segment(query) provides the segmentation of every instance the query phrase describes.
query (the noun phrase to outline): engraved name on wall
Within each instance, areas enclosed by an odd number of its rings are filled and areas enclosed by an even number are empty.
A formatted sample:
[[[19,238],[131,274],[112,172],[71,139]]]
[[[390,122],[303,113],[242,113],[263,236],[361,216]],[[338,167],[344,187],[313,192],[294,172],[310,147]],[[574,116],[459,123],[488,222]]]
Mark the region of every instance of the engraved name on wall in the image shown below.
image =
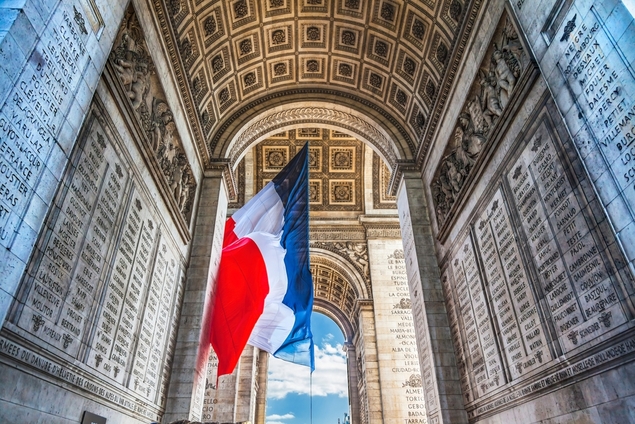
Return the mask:
[[[619,276],[611,264],[611,251],[604,246],[596,224],[588,210],[587,199],[569,172],[569,165],[562,157],[549,120],[543,116],[534,125],[534,131],[527,137],[515,157],[509,160],[501,177],[494,180],[487,198],[482,201],[476,213],[457,241],[443,268],[442,278],[449,319],[466,401],[469,405],[483,396],[491,404],[480,404],[480,412],[495,408],[496,397],[505,392],[498,390],[511,382],[526,380],[526,375],[537,369],[548,369],[556,358],[571,351],[579,352],[590,341],[599,339],[629,320],[620,295]],[[523,397],[519,392],[509,399]]]
[[[369,240],[368,245],[374,298],[374,306],[380,378],[382,382],[382,409],[385,416],[389,416],[396,421],[407,421],[415,423],[423,423],[426,416],[426,410],[413,317],[413,313],[403,251],[399,240]]]
[[[538,130],[506,176],[512,193],[512,200],[518,209],[521,220],[521,228],[526,238],[548,308],[547,313],[551,316],[560,344],[564,351],[568,351],[603,334],[627,320],[613,283],[609,277],[611,273],[602,255],[602,247],[596,243],[589,221],[582,210],[587,206],[582,197],[576,195],[556,151],[549,133],[543,124]]]
[[[55,206],[49,215],[46,228],[39,236],[36,253],[23,280],[21,293],[14,305],[11,321],[44,349],[76,359],[95,382],[101,380],[127,387],[139,398],[160,406],[165,396],[166,367],[173,349],[178,307],[183,289],[183,261],[173,237],[131,166],[131,161],[118,142],[111,139],[95,109],[87,121],[85,133],[71,159],[72,164],[56,197]]]
[[[554,47],[562,51],[559,55],[557,67],[574,100],[574,106],[565,118],[574,136],[574,140],[580,154],[601,194],[601,200],[613,221],[617,233],[626,238],[632,238],[632,222],[635,218],[635,150],[633,146],[635,139],[635,74],[621,49],[632,48],[627,31],[620,41],[621,33],[614,33],[617,29],[606,25],[597,6],[590,6],[582,20],[578,9],[570,11],[564,34]],[[626,8],[616,7],[611,18],[618,23],[633,21]],[[571,106],[567,99],[557,99],[562,105],[567,111]]]
[[[438,420],[440,406],[437,394],[437,384],[431,348],[430,335],[427,329],[427,319],[423,297],[421,291],[422,284],[419,270],[418,261],[408,195],[407,190],[401,189],[397,199],[397,203],[399,211],[404,258],[404,262],[407,263],[406,270],[407,280],[411,295],[410,299],[415,329],[417,350],[420,361],[420,366],[427,417],[427,421]]]
[[[0,109],[0,246],[11,250],[18,235],[29,237],[30,232],[39,228],[40,203],[49,203],[52,192],[48,187],[57,183],[58,173],[56,169],[64,160],[61,148],[67,148],[67,141],[57,138],[65,124],[74,93],[78,90],[83,72],[91,59],[85,47],[85,36],[80,32],[72,10],[63,4],[54,15],[41,36],[32,54]],[[33,228],[29,231],[23,226],[23,222]],[[21,243],[28,242],[22,238]]]

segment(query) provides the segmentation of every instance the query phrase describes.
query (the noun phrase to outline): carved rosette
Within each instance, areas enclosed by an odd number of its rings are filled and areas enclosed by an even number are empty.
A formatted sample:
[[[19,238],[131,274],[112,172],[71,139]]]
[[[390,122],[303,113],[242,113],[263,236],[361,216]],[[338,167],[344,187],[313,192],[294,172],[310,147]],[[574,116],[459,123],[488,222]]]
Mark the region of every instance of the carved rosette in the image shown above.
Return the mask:
[[[160,170],[163,182],[185,221],[189,223],[192,212],[192,206],[196,189],[196,182],[190,165],[184,151],[174,120],[173,114],[167,103],[164,91],[156,74],[156,69],[148,50],[142,29],[132,7],[130,6],[123,21],[110,56],[110,63],[118,77],[122,87],[145,135],[143,146]]]

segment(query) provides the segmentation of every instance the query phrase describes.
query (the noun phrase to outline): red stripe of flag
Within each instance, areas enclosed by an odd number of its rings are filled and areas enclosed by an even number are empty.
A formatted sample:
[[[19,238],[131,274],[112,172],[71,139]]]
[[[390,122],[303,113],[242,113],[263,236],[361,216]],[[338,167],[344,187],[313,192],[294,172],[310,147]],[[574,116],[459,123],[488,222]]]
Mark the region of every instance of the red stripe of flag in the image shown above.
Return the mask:
[[[219,271],[212,320],[214,327],[211,333],[211,343],[219,359],[218,375],[232,374],[252,331],[264,308],[264,302],[269,290],[267,271],[264,260],[256,243],[251,238],[246,237],[223,249]]]

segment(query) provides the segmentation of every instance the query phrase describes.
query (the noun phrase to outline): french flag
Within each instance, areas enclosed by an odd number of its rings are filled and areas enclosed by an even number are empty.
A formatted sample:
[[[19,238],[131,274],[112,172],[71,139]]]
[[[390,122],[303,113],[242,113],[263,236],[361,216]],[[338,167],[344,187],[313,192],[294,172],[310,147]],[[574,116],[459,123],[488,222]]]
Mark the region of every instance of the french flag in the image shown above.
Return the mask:
[[[216,287],[211,326],[211,343],[218,357],[218,376],[232,373],[247,342],[282,359],[314,368],[313,344],[310,321],[313,304],[313,283],[309,268],[308,160],[308,143],[300,151],[271,182],[226,221],[223,246]]]

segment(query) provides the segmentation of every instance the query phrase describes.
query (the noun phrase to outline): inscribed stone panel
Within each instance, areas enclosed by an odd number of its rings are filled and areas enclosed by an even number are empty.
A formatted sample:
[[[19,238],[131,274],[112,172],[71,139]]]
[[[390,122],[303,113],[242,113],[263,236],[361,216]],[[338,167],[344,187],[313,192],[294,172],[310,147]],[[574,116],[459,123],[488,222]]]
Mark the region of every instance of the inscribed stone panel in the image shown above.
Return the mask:
[[[602,247],[596,242],[591,230],[595,223],[589,222],[583,211],[586,206],[583,198],[577,195],[566,174],[548,130],[543,122],[512,167],[507,177],[512,193],[512,198],[522,216],[521,227],[528,241],[528,246],[537,270],[548,308],[563,349],[568,351],[603,334],[627,320],[602,253]]]
[[[616,344],[611,338],[620,330],[629,334],[629,300],[623,296],[627,269],[617,270],[615,264],[625,263],[610,234],[600,232],[602,221],[601,211],[591,210],[597,203],[594,192],[579,179],[584,178],[579,162],[570,163],[566,154],[568,140],[562,145],[559,137],[566,134],[555,126],[550,101],[545,98],[545,106],[535,112],[532,124],[521,133],[516,144],[494,172],[490,183],[447,257],[443,267],[444,292],[469,415],[473,420],[522,402],[524,397],[584,373],[609,360],[606,353],[585,357],[583,352],[592,345],[607,352],[619,352],[616,357],[628,354],[635,346],[630,339]],[[487,341],[491,332],[486,324],[480,296],[484,296],[492,318],[495,340],[501,351],[502,378],[506,378],[498,388],[511,388],[512,394],[496,388],[488,392],[481,384],[489,375]],[[558,358],[573,356],[580,360],[563,371]]]
[[[548,346],[540,314],[531,283],[520,255],[520,249],[514,233],[509,214],[501,192],[497,190],[480,217],[475,229],[476,238],[481,256],[491,302],[492,311],[498,323],[499,336],[512,380],[523,374],[552,359]]]
[[[382,409],[384,414],[397,422],[404,422],[408,420],[423,419],[426,415],[426,411],[422,380],[414,326],[412,308],[401,240],[368,240],[369,259],[374,299],[374,307],[380,379],[383,404]]]
[[[165,387],[170,367],[164,367],[171,359],[176,322],[175,315],[182,294],[183,260],[175,241],[181,237],[167,225],[143,182],[126,144],[121,141],[101,113],[101,107],[97,103],[92,109],[73,154],[45,226],[38,240],[36,252],[31,260],[4,332],[19,340],[27,339],[35,345],[28,355],[15,356],[15,361],[49,361],[50,365],[40,370],[128,410],[130,414],[156,420],[165,397]],[[72,365],[63,358],[73,358]]]

